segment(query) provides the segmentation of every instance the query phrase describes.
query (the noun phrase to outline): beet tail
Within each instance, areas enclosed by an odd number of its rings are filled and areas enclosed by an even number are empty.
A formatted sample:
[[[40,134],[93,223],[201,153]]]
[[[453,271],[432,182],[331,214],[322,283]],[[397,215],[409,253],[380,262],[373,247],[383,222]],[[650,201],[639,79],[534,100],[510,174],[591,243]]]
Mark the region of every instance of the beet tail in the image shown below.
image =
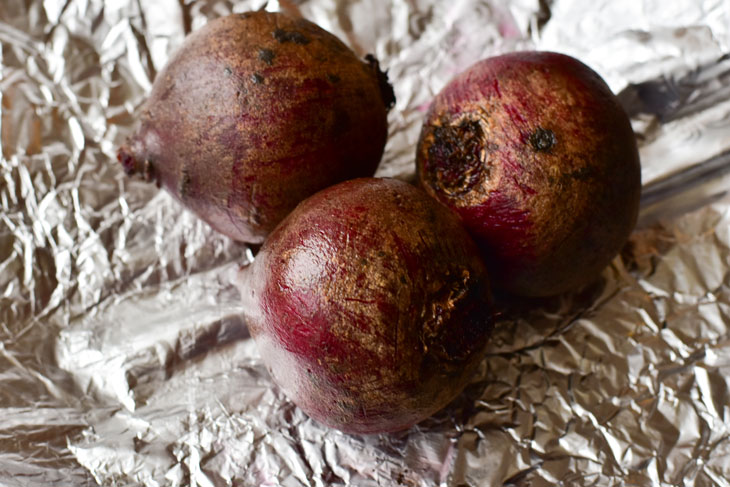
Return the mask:
[[[145,181],[150,182],[155,181],[158,187],[160,186],[160,181],[153,165],[148,158],[141,158],[137,157],[134,151],[129,148],[128,144],[124,144],[117,150],[117,159],[121,164],[125,173],[129,176],[139,174],[143,177]]]
[[[124,171],[129,177],[139,172],[139,165],[136,159],[132,154],[129,149],[125,146],[121,146],[117,152],[117,159],[122,165]]]

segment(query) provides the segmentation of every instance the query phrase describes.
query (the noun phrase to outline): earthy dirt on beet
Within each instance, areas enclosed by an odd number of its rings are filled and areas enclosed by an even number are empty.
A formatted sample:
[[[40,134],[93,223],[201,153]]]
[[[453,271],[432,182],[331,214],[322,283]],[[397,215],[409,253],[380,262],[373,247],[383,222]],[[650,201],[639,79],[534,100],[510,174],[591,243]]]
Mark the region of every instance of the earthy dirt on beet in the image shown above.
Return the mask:
[[[303,198],[339,181],[373,174],[381,158],[387,134],[387,111],[394,103],[393,91],[374,57],[361,61],[338,39],[312,23],[283,14],[260,11],[218,18],[189,36],[157,78],[140,115],[139,127],[119,151],[119,158],[127,173],[138,173],[168,190],[172,195],[221,232],[241,241],[259,243]]]

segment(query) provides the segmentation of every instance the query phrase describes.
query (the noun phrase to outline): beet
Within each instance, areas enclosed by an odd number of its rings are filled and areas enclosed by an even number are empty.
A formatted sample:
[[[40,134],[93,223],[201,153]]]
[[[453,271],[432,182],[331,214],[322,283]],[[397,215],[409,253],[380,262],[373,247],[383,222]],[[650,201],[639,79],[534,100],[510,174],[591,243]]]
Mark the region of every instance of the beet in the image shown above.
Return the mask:
[[[428,193],[457,212],[483,251],[495,287],[520,295],[545,296],[560,293],[593,281],[623,246],[636,223],[641,185],[639,155],[629,119],[607,85],[594,71],[572,57],[551,52],[518,52],[482,60],[455,78],[437,95],[427,113],[417,147],[418,180]]]
[[[445,406],[462,390],[483,354],[492,325],[492,312],[486,271],[478,249],[454,214],[414,186],[395,180],[364,178],[341,183],[320,192],[301,203],[270,235],[251,266],[242,270],[241,293],[248,312],[247,323],[273,378],[293,401],[315,420],[347,432],[360,433],[388,432],[407,428]]]
[[[119,150],[118,157],[127,173],[139,173],[160,185],[218,231],[240,241],[259,243],[301,201],[314,192],[343,180],[373,175],[382,155],[387,134],[387,112],[395,100],[387,78],[371,55],[363,62],[337,38],[307,20],[261,11],[217,18],[189,36],[159,75],[141,112],[138,129]]]

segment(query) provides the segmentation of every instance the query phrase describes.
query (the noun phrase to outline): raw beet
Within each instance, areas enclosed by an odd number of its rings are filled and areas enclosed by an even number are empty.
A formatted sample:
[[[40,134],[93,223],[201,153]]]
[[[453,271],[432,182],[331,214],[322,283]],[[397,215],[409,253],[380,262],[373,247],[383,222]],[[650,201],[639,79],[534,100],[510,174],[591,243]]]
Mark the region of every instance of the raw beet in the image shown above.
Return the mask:
[[[362,433],[388,432],[407,428],[445,406],[463,389],[476,365],[480,362],[493,323],[486,269],[477,248],[456,216],[415,187],[397,180],[365,178],[342,183],[320,192],[301,203],[268,238],[252,265],[242,271],[241,294],[246,305],[249,328],[273,377],[295,403],[315,420],[347,432]]]
[[[594,280],[625,243],[636,222],[641,186],[638,150],[629,119],[604,81],[594,71],[572,57],[551,52],[518,52],[482,60],[455,78],[438,94],[427,113],[417,147],[418,179],[427,192],[457,212],[481,247],[495,286],[516,294],[534,296],[554,295]]]
[[[119,150],[118,157],[127,173],[138,173],[162,186],[219,232],[241,241],[259,244],[281,219],[306,197],[319,190],[343,180],[374,174],[382,155],[387,134],[387,111],[394,102],[393,91],[372,55],[363,62],[337,38],[307,20],[261,11],[220,17],[189,36],[158,77],[142,110],[138,129]]]

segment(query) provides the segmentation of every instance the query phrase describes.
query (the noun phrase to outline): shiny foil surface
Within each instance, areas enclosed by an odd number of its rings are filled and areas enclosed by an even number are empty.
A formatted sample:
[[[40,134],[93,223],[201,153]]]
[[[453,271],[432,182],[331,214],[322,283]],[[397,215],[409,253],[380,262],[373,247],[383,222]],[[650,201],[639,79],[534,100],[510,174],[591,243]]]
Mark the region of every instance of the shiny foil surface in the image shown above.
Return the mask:
[[[3,0],[0,4],[0,113],[0,486],[472,486],[730,486],[730,196],[730,3],[726,0],[482,0],[300,0],[282,1],[108,0]],[[398,101],[390,116],[390,137],[379,175],[412,178],[415,145],[428,102],[451,77],[487,55],[521,49],[555,50],[576,56],[602,74],[630,114],[641,149],[644,187],[640,222],[628,245],[598,281],[583,290],[549,299],[511,302],[504,308],[488,354],[467,390],[444,411],[403,433],[352,437],[308,420],[272,383],[243,324],[234,274],[254,258],[254,250],[218,235],[153,185],[125,177],[115,158],[116,147],[133,128],[136,113],[157,73],[187,33],[224,14],[262,8],[300,14],[339,36],[359,54],[374,53],[389,73]]]

